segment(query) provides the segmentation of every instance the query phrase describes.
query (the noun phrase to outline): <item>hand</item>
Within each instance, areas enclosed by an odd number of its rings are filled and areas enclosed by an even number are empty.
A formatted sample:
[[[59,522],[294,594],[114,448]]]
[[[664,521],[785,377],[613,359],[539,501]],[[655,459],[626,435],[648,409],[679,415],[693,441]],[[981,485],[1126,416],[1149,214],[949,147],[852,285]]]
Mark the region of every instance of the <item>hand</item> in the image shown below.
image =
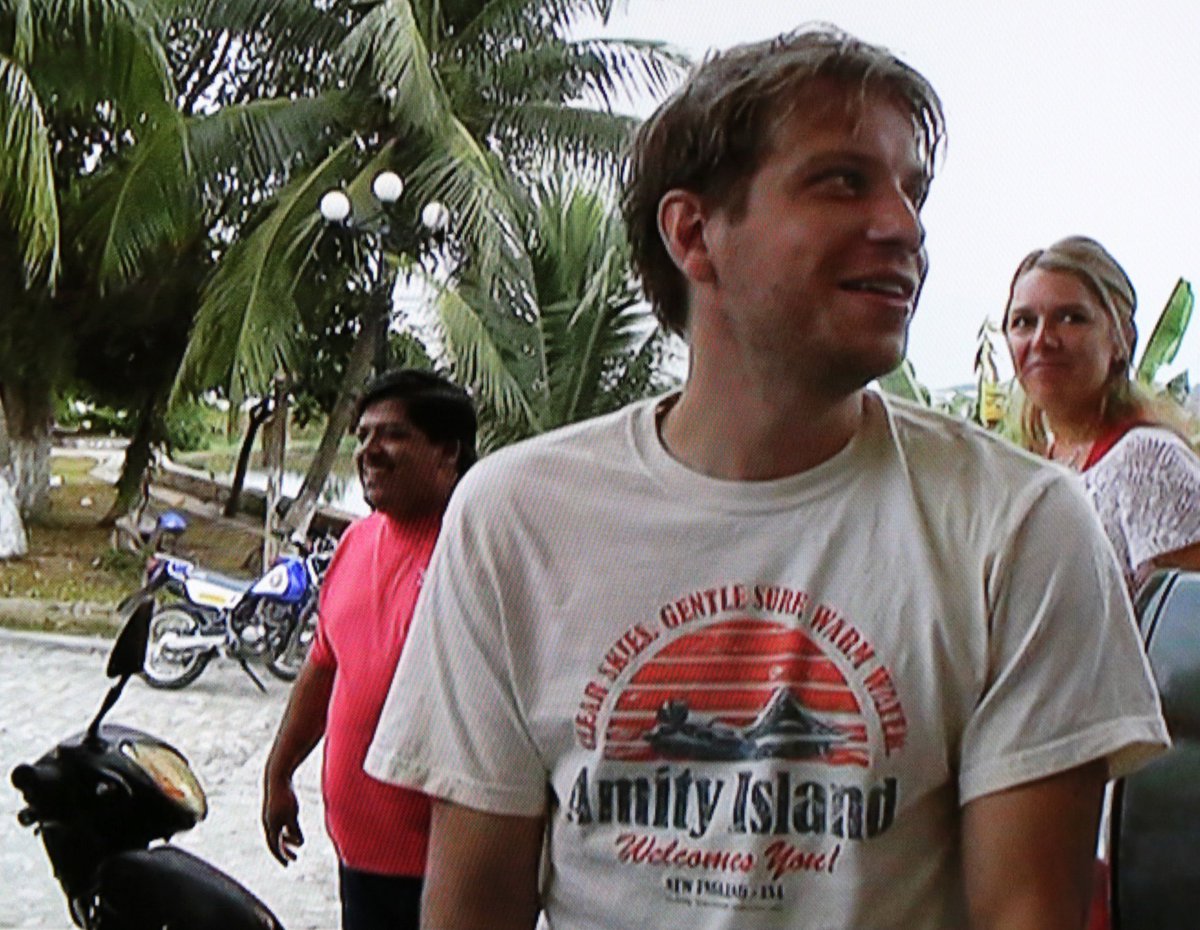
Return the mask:
[[[262,824],[267,845],[272,855],[285,867],[297,858],[297,849],[305,842],[298,820],[299,807],[298,801],[290,780],[275,784],[269,780],[265,783],[262,813]]]

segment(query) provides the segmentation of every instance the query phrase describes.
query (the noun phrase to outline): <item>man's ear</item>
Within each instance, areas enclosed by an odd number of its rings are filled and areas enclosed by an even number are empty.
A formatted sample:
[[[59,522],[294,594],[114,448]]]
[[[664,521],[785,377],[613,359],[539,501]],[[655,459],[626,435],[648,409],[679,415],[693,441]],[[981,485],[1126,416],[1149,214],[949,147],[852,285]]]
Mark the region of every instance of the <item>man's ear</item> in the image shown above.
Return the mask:
[[[673,189],[663,196],[659,204],[658,215],[659,232],[670,256],[683,275],[693,283],[708,283],[715,280],[715,270],[710,259],[704,234],[707,217],[702,199],[696,193],[683,189]]]
[[[450,440],[440,444],[441,452],[439,458],[439,465],[445,469],[449,469],[457,479],[458,471],[458,461],[461,449],[461,442],[458,440]]]

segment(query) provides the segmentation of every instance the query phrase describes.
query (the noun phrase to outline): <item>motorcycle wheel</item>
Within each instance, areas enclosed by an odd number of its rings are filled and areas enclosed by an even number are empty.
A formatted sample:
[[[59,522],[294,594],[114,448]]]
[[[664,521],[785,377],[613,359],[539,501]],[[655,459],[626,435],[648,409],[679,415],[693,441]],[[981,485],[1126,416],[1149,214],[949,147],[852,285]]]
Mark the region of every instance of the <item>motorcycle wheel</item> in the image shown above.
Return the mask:
[[[302,606],[298,619],[286,625],[278,642],[271,642],[264,659],[268,671],[281,680],[290,682],[295,680],[304,662],[315,631],[316,619],[316,604],[314,600]]]
[[[152,687],[163,689],[181,689],[196,680],[203,671],[213,654],[211,650],[194,650],[184,653],[169,652],[162,647],[161,640],[167,634],[193,635],[201,632],[203,620],[198,610],[185,605],[173,604],[157,610],[150,619],[147,653],[142,673],[143,679]]]

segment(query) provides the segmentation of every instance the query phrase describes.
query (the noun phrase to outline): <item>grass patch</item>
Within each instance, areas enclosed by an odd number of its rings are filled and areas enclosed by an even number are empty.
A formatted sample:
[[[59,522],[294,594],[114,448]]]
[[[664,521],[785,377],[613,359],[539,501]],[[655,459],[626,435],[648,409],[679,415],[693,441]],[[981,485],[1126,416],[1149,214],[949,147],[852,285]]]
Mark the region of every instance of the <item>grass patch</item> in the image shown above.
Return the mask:
[[[112,486],[89,475],[96,462],[88,457],[55,457],[52,462],[53,472],[63,480],[50,491],[50,506],[44,518],[27,526],[30,548],[27,558],[6,562],[0,576],[0,597],[58,602],[114,605],[142,583],[142,563],[135,554],[113,548],[112,531],[97,524],[112,502],[115,492]],[[249,576],[253,571],[246,567],[262,548],[257,535],[236,525],[189,515],[189,527],[177,545],[178,553],[210,569]],[[27,612],[22,610],[19,616],[0,616],[0,622],[30,628],[70,632],[86,632],[106,629],[103,618],[64,613],[30,621],[21,619]]]

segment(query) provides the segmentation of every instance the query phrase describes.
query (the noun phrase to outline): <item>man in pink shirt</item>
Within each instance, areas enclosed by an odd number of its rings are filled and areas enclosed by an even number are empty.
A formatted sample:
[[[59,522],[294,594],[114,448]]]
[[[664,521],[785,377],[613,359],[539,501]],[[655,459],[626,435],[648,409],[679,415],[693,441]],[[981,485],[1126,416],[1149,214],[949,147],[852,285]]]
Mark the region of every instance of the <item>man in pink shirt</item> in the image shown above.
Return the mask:
[[[293,690],[265,768],[262,820],[268,847],[284,866],[303,842],[292,778],[296,769],[324,736],[322,784],[327,826],[338,855],[343,929],[350,930],[417,928],[431,809],[425,795],[378,781],[363,773],[363,761],[403,646],[424,572],[436,541],[444,508],[459,478],[475,460],[476,419],[469,397],[460,388],[433,373],[405,370],[386,373],[368,385],[355,410],[356,462],[365,497],[375,512],[345,530],[323,585],[316,639]]]

